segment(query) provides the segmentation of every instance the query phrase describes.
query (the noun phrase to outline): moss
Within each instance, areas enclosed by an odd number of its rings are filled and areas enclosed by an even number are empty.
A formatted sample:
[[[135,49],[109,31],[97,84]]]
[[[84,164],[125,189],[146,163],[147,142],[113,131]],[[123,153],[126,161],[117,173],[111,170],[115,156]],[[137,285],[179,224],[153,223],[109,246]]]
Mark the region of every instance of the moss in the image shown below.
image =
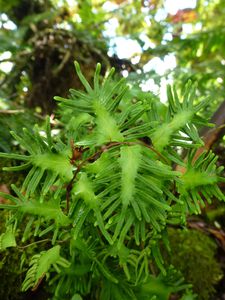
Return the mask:
[[[0,252],[0,279],[1,277],[0,284],[0,299],[3,299],[8,300],[13,299],[22,300],[23,298],[20,292],[20,289],[23,278],[22,277],[22,273],[19,269],[18,265],[20,261],[21,252],[18,252],[18,250],[14,248],[8,248],[7,250],[3,251]],[[5,231],[5,229],[4,224],[7,219],[7,214],[5,211],[1,211],[0,214],[1,219],[0,228],[0,234]]]
[[[217,249],[217,245],[210,237],[203,233],[199,231],[195,230],[181,230],[169,229],[169,238],[171,246],[171,255],[170,259],[171,263],[175,266],[175,268],[181,271],[186,281],[187,282],[193,284],[193,291],[198,294],[198,299],[206,300],[211,299],[215,291],[215,285],[221,280],[222,276],[222,271],[220,266],[218,262],[215,257]]]
[[[3,299],[8,300],[13,299],[22,300],[24,295],[20,292],[20,290],[23,279],[24,274],[22,274],[22,272],[18,270],[18,265],[20,262],[20,257],[18,257],[22,254],[17,252],[19,251],[11,248],[10,249],[0,253],[0,275],[1,279],[0,286],[0,299]]]
[[[45,300],[49,299],[45,286],[41,285],[37,291],[33,292],[29,291],[25,293],[21,291],[22,283],[25,277],[25,273],[26,273],[25,269],[20,270],[19,266],[21,261],[21,254],[22,252],[15,248],[10,248],[0,253],[0,276],[1,280],[0,283],[0,299],[9,300]]]
[[[44,246],[37,245],[33,247],[28,247],[24,249],[16,247],[10,247],[3,251],[0,251],[0,299],[9,300],[44,300],[48,299],[48,292],[46,291],[46,287],[43,283],[38,290],[34,292],[30,291],[25,293],[21,291],[21,286],[26,274],[26,269],[29,263],[29,259],[33,256],[37,247],[40,249]],[[5,223],[8,218],[8,212],[0,211],[0,236],[5,230]],[[24,229],[18,232],[17,240],[21,240],[21,236]],[[20,265],[22,260],[24,260],[22,268]],[[27,243],[34,241],[32,239],[31,241],[27,241]]]

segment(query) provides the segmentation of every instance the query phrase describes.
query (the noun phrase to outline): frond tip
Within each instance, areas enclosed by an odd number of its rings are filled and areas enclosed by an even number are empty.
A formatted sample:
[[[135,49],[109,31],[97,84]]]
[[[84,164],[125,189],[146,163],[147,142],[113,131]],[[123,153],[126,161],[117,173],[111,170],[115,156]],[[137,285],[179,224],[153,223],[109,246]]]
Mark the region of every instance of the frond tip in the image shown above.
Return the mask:
[[[16,134],[17,133],[12,132],[13,137],[19,142],[21,146],[25,148],[29,153],[28,155],[22,155],[10,153],[0,153],[0,157],[24,161],[25,163],[18,166],[8,167],[3,170],[10,171],[20,171],[26,169],[30,169],[23,183],[22,190],[25,191],[28,196],[36,191],[37,187],[43,182],[42,188],[42,192],[45,196],[49,190],[56,180],[60,180],[64,182],[67,182],[71,180],[73,176],[73,167],[70,161],[70,150],[67,145],[63,145],[64,149],[61,149],[61,151],[57,151],[57,143],[53,143],[51,136],[49,125],[47,123],[46,133],[45,131],[46,137],[41,135],[39,131],[36,126],[34,131],[29,131],[25,128],[21,136]]]
[[[167,118],[163,124],[159,124],[153,131],[151,138],[154,146],[158,151],[162,151],[165,147],[169,145],[186,147],[187,148],[196,148],[204,144],[203,143],[198,134],[197,127],[196,127],[199,123],[199,116],[196,114],[209,103],[210,99],[208,98],[203,101],[199,104],[194,107],[193,102],[195,95],[195,85],[190,81],[185,85],[185,90],[183,94],[182,101],[178,97],[176,89],[168,86],[167,90],[167,94],[169,103]],[[202,125],[208,126],[208,124],[205,120]],[[184,133],[181,136],[180,132]]]
[[[225,201],[225,197],[218,186],[219,181],[224,183],[225,179],[220,176],[220,174],[224,167],[216,167],[217,156],[212,153],[211,150],[208,154],[206,151],[201,154],[195,162],[194,157],[195,151],[192,151],[189,156],[188,161],[187,168],[186,172],[182,175],[178,184],[178,190],[180,193],[180,199],[185,202],[187,206],[189,211],[196,214],[201,212],[201,207],[205,207],[204,199],[210,204],[212,201],[212,197],[215,197],[219,200]]]
[[[40,282],[47,273],[52,266],[57,270],[58,270],[58,265],[64,268],[68,268],[70,264],[69,263],[69,262],[60,256],[60,246],[58,245],[46,251],[44,251],[39,254],[34,255],[31,260],[30,265],[29,263],[30,268],[27,273],[24,281],[22,285],[22,291],[26,291],[31,287],[34,291],[40,283]]]
[[[8,226],[5,232],[0,235],[0,251],[3,250],[4,250],[9,247],[15,247],[16,245],[15,233],[12,227],[13,226]]]

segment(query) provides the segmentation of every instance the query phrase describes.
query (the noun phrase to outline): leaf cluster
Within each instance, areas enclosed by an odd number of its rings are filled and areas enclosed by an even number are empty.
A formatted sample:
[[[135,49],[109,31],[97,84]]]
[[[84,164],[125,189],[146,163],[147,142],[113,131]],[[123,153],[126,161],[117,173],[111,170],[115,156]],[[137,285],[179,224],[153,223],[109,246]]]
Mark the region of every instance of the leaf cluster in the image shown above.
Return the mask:
[[[224,202],[224,196],[217,184],[225,179],[220,175],[223,168],[215,166],[217,158],[212,152],[204,153],[196,159],[196,150],[204,144],[198,134],[198,126],[211,124],[199,116],[199,111],[207,105],[209,98],[195,106],[195,87],[190,81],[186,86],[183,95],[178,95],[175,88],[168,87],[168,106],[162,114],[154,99],[140,92],[134,101],[124,79],[116,81],[113,78],[114,69],[101,81],[101,65],[97,64],[92,87],[82,74],[79,64],[75,61],[75,69],[86,91],[70,90],[70,98],[55,97],[62,110],[69,110],[72,116],[70,124],[65,126],[63,139],[53,137],[48,117],[44,131],[36,125],[33,130],[25,128],[21,134],[11,133],[20,145],[24,154],[10,153],[0,153],[1,158],[14,159],[23,163],[16,166],[3,168],[7,171],[28,170],[22,187],[11,186],[15,195],[0,194],[9,202],[0,204],[0,208],[11,211],[12,215],[7,224],[15,229],[23,222],[25,216],[30,216],[23,234],[22,243],[32,236],[38,240],[44,236],[52,241],[52,248],[33,255],[23,286],[23,291],[31,288],[36,289],[45,276],[54,287],[54,299],[66,299],[67,294],[72,300],[77,294],[83,297],[88,295],[95,299],[145,299],[146,294],[152,295],[152,299],[168,299],[170,293],[190,288],[184,284],[180,275],[170,268],[166,268],[160,249],[161,240],[166,248],[168,246],[167,229],[170,224],[185,226],[187,214],[199,214],[206,202],[210,203],[214,197]],[[10,237],[11,244],[5,244],[8,231],[3,235],[2,249],[11,246],[15,246],[15,241]],[[163,296],[156,293],[156,286],[164,286],[167,282]],[[181,148],[188,153],[187,160],[182,159]],[[174,168],[174,164],[183,168],[183,173]]]

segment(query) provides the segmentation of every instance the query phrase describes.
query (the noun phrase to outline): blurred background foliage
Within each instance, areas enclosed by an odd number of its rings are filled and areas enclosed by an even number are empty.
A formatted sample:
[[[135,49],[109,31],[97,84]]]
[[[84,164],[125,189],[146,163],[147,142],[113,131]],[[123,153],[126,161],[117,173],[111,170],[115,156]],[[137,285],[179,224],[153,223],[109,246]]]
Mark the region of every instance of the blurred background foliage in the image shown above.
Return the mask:
[[[182,88],[188,79],[198,82],[199,97],[212,96],[212,101],[207,113],[210,115],[224,99],[224,75],[225,55],[224,51],[225,35],[223,21],[225,6],[223,0],[190,0],[186,1],[166,0],[114,0],[109,1],[93,0],[82,0],[78,1],[66,0],[15,0],[7,1],[1,0],[0,31],[1,38],[0,49],[0,65],[1,105],[19,107],[24,105],[29,108],[36,108],[42,114],[51,113],[55,107],[53,96],[58,95],[65,96],[70,87],[80,88],[80,84],[74,75],[72,62],[76,59],[82,65],[86,78],[92,78],[93,70],[97,62],[101,62],[104,67],[102,72],[106,72],[110,66],[115,66],[120,73],[131,81],[142,85],[144,89],[155,93],[161,100],[166,101],[165,92],[165,87],[168,82],[176,81],[177,88]]]
[[[99,61],[104,65],[103,72],[112,65],[125,76],[130,77],[131,81],[139,81],[143,84],[150,79],[144,87],[165,99],[165,84],[176,79],[177,86],[181,88],[188,79],[198,82],[199,96],[213,95],[212,110],[223,100],[224,88],[223,80],[224,70],[224,48],[225,36],[223,24],[223,17],[225,8],[223,0],[204,1],[145,0],[141,1],[123,0],[106,1],[94,0],[71,1],[67,0],[33,0],[7,1],[1,0],[0,32],[1,36],[0,52],[1,82],[1,98],[9,100],[18,105],[24,104],[28,107],[38,107],[42,109],[42,113],[50,113],[55,107],[52,98],[55,94],[64,95],[71,86],[80,88],[79,84],[73,74],[73,62],[75,58],[84,67],[86,77],[91,78],[95,64]]]
[[[107,0],[0,0],[0,151],[9,152],[19,146],[12,141],[9,130],[21,131],[22,127],[31,127],[37,122],[41,127],[47,113],[51,116],[52,128],[57,135],[72,117],[67,111],[62,119],[65,124],[58,122],[56,105],[53,98],[56,94],[66,98],[69,88],[82,89],[80,82],[74,72],[74,60],[78,61],[86,78],[92,79],[97,61],[102,63],[102,76],[112,65],[117,69],[117,76],[127,77],[134,97],[142,91],[149,91],[149,96],[155,99],[157,105],[166,105],[166,84],[174,83],[179,93],[189,79],[197,83],[197,102],[209,96],[211,100],[202,117],[210,117],[225,100],[225,28],[224,24],[225,4],[223,0]],[[186,282],[193,284],[193,290],[198,294],[197,299],[222,299],[225,292],[223,275],[225,266],[225,220],[224,215],[225,209],[223,205],[215,203],[214,205],[206,208],[201,218],[190,225],[202,230],[201,235],[181,232],[174,228],[170,233],[173,257],[172,264],[183,273]],[[219,164],[225,165],[223,130],[209,134],[217,136],[210,145],[219,156]],[[16,174],[17,178],[12,174],[3,175],[0,169],[0,190],[10,191],[10,183],[23,179],[23,174]],[[9,264],[16,264],[17,258],[9,260],[7,254],[0,266],[1,276],[9,269]],[[221,129],[225,121],[225,111],[221,108],[218,115],[223,119],[219,123]],[[10,284],[14,286],[15,279],[9,271],[4,284],[4,291],[9,276],[12,280]],[[190,264],[183,264],[188,252]],[[197,247],[197,251],[189,251],[194,243]],[[209,277],[209,268],[216,276]],[[187,297],[181,299],[196,299],[194,296]],[[177,295],[170,299],[179,299]],[[12,299],[9,292],[7,299]],[[200,286],[198,278],[202,279]]]

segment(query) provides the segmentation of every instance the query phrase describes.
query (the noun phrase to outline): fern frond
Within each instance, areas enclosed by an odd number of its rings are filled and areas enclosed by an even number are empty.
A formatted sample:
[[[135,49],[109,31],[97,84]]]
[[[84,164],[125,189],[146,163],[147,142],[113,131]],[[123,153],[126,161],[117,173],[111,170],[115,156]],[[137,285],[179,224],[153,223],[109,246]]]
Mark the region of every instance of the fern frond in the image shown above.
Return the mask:
[[[76,185],[76,187],[74,191],[75,193],[76,199],[81,198],[83,199],[85,204],[91,209],[93,209],[96,219],[99,228],[106,239],[111,245],[112,241],[112,240],[109,234],[106,230],[104,226],[102,217],[100,213],[98,197],[95,194],[92,185],[89,179],[88,178],[86,173],[82,173],[80,178]],[[82,215],[87,217],[89,211],[88,207],[88,212]],[[81,218],[77,223],[76,225],[77,227],[80,222]],[[82,217],[82,223],[85,221]],[[79,228],[80,230],[80,226],[83,226],[80,223]]]
[[[4,250],[9,247],[14,247],[16,246],[15,231],[12,225],[8,225],[10,226],[7,226],[6,231],[0,235],[0,251]]]
[[[175,88],[172,90],[170,86],[168,86],[167,92],[169,103],[167,121],[162,124],[158,125],[150,136],[152,140],[153,144],[158,151],[162,151],[168,144],[176,146],[188,147],[192,144],[192,147],[200,147],[203,143],[200,138],[196,127],[199,123],[197,113],[209,103],[210,99],[206,99],[199,104],[194,107],[193,102],[195,95],[195,86],[189,81],[186,86],[185,91],[183,95],[183,102],[180,101]],[[185,136],[188,136],[190,138],[190,142],[185,140]],[[205,120],[204,125],[209,125]],[[179,135],[174,138],[174,134]],[[195,144],[190,143],[192,140]],[[180,134],[181,131],[184,134]]]
[[[29,265],[30,267],[26,275],[26,277],[22,285],[22,291],[26,291],[30,288],[36,288],[42,278],[49,272],[51,267],[55,265],[56,269],[58,264],[64,268],[68,268],[70,263],[60,256],[60,246],[58,245],[46,251],[43,251],[39,254],[34,255],[31,260]]]
[[[167,300],[171,294],[191,287],[190,283],[189,285],[184,283],[184,279],[180,273],[171,266],[168,269],[168,270],[167,274],[163,274],[161,273],[156,277],[152,275],[149,276],[145,282],[137,287],[136,292],[138,299],[145,299],[145,295],[148,295],[149,299],[154,299]]]
[[[115,300],[119,299],[130,300],[138,300],[138,299],[132,289],[131,285],[130,285],[122,278],[120,278],[119,284],[112,283],[111,281],[105,280],[103,281],[103,285],[100,296],[100,300]]]
[[[18,194],[18,198],[2,193],[0,194],[5,198],[11,200],[13,199],[16,204],[16,205],[1,204],[1,208],[17,211],[20,213],[43,217],[47,220],[54,220],[56,224],[60,225],[61,226],[66,226],[71,223],[71,222],[67,216],[63,213],[61,209],[59,200],[54,199],[54,198],[47,201],[44,204],[37,200],[27,198],[26,197],[24,202],[24,196],[17,190],[16,190]]]
[[[92,133],[88,137],[89,142],[87,143],[85,138],[79,143],[82,145],[99,145],[113,141],[121,142],[125,140],[132,140],[149,134],[152,130],[152,128],[149,124],[135,127],[129,131],[130,126],[135,124],[135,123],[150,107],[140,101],[135,104],[130,103],[127,110],[119,113],[117,110],[118,106],[127,92],[128,88],[123,77],[117,84],[113,84],[112,77],[114,70],[113,68],[100,86],[99,81],[100,65],[97,66],[94,81],[94,88],[91,87],[82,74],[78,63],[75,63],[77,73],[87,92],[78,92],[71,89],[71,98],[67,99],[59,97],[55,97],[55,100],[60,101],[60,105],[63,107],[73,108],[75,115],[79,112],[86,113],[92,116],[96,116],[93,120],[94,124]]]
[[[172,171],[170,167],[158,161],[156,161],[150,150],[140,145],[133,145],[129,146],[123,145],[116,149],[111,149],[92,164],[88,166],[87,170],[92,181],[93,190],[98,189],[90,198],[93,206],[95,198],[99,204],[96,208],[98,215],[103,215],[103,220],[107,222],[104,227],[114,231],[113,240],[115,243],[118,237],[119,246],[122,246],[127,234],[131,227],[134,227],[137,244],[143,237],[143,232],[146,224],[150,224],[154,230],[159,231],[165,226],[166,213],[171,210],[170,203],[165,201],[165,196],[169,195],[163,190],[168,190],[166,182],[169,182],[177,178],[181,173]],[[87,193],[89,189],[87,184],[82,189]],[[82,199],[86,200],[84,194]]]
[[[185,173],[181,176],[180,180],[182,180],[178,184],[178,188],[180,195],[181,200],[185,202],[189,211],[192,213],[200,213],[201,207],[205,207],[204,198],[210,204],[213,196],[220,200],[225,200],[225,197],[218,186],[218,183],[225,180],[220,175],[223,168],[219,167],[218,169],[216,166],[217,156],[210,151],[210,153],[204,152],[199,156],[197,160],[194,159],[195,150],[189,156],[187,165],[187,169]]]
[[[19,165],[3,169],[7,171],[15,171],[28,170],[21,190],[12,185],[13,195],[0,193],[8,202],[0,204],[0,208],[12,211],[6,232],[0,236],[0,249],[15,246],[15,230],[19,223],[25,223],[22,238],[22,242],[32,238],[47,236],[47,239],[35,242],[49,241],[51,235],[52,248],[33,256],[23,286],[23,292],[30,288],[36,289],[43,278],[54,272],[50,282],[53,286],[55,295],[53,299],[88,297],[98,298],[103,300],[118,299],[146,299],[168,299],[169,295],[186,287],[175,271],[165,266],[161,252],[162,240],[168,250],[165,234],[167,224],[185,225],[187,214],[199,213],[206,201],[210,204],[212,196],[225,201],[217,183],[225,181],[221,176],[222,167],[216,168],[217,157],[211,153],[204,153],[195,161],[195,152],[191,148],[198,148],[202,143],[196,126],[209,124],[198,115],[198,111],[207,105],[208,99],[195,105],[195,86],[189,81],[180,99],[175,89],[168,87],[168,106],[159,103],[149,95],[145,96],[143,92],[129,91],[124,78],[116,82],[113,80],[114,68],[102,81],[100,77],[101,65],[97,64],[93,83],[89,83],[82,73],[79,65],[76,61],[75,66],[77,74],[84,87],[84,91],[70,90],[70,99],[55,97],[62,109],[62,141],[59,136],[52,138],[50,119],[46,119],[45,132],[36,126],[31,130],[24,129],[22,134],[11,133],[18,142],[23,154],[0,153],[0,157],[18,160]],[[182,158],[178,146],[188,150],[188,161]],[[174,170],[174,164],[180,165],[187,171],[183,174]],[[59,242],[70,263],[60,256]],[[153,269],[158,272],[158,277],[150,275]],[[66,202],[68,210],[67,215],[63,211]],[[96,281],[98,284],[97,291],[93,291]]]
[[[99,83],[100,79],[100,72],[101,66],[99,63],[97,66],[94,79],[94,88],[92,88],[83,75],[77,62],[75,62],[75,66],[77,74],[80,80],[84,86],[87,92],[76,91],[72,89],[70,91],[71,95],[71,99],[66,99],[58,96],[53,99],[61,102],[61,106],[74,108],[77,111],[92,113],[95,111],[93,104],[98,102],[100,104],[105,107],[107,111],[111,111],[115,109],[118,105],[124,94],[128,88],[125,84],[123,78],[117,83],[113,85],[112,77],[115,71],[114,67],[111,69],[108,75],[103,82],[101,87]]]
[[[21,222],[24,215],[29,217],[28,221],[25,226],[23,234],[22,241],[23,242],[30,238],[32,230],[34,236],[38,236],[40,237],[50,232],[53,232],[52,237],[52,244],[55,244],[60,228],[61,232],[63,227],[68,227],[73,221],[67,216],[63,212],[61,208],[60,200],[53,197],[43,203],[36,199],[29,198],[21,193],[16,187],[12,185],[12,188],[17,195],[17,197],[12,196],[7,194],[1,193],[1,196],[11,201],[16,204],[0,204],[0,208],[11,211],[17,216]],[[41,229],[44,224],[45,229]]]
[[[16,154],[0,153],[0,157],[13,159],[25,161],[25,164],[20,165],[15,167],[8,167],[3,170],[10,171],[18,171],[32,167],[31,168],[25,179],[23,183],[22,191],[26,191],[27,195],[33,194],[39,185],[43,182],[42,191],[44,195],[48,192],[50,188],[57,179],[61,180],[63,182],[68,182],[73,176],[73,167],[70,163],[70,159],[71,151],[65,144],[62,150],[60,146],[60,152],[56,153],[54,148],[57,148],[57,144],[53,145],[50,130],[48,123],[47,122],[47,127],[46,138],[43,136],[41,136],[37,128],[32,132],[25,129],[22,136],[20,136],[12,132],[12,134],[17,141],[31,154],[29,155],[20,155]]]

